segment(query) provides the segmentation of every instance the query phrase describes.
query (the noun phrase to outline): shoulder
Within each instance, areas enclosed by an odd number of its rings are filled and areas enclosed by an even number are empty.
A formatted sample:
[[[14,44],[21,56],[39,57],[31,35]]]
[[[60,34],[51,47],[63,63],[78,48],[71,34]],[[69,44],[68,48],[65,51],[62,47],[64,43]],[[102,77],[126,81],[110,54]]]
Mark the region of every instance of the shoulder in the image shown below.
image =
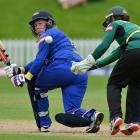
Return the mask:
[[[112,21],[112,25],[117,25],[115,26],[119,25],[118,26],[122,25],[123,27],[123,25],[134,24],[128,21],[121,20],[117,20],[113,22]]]
[[[49,29],[44,33],[47,35],[52,35],[52,36],[59,33],[64,33],[62,31],[55,27]]]
[[[119,25],[120,27],[119,20],[115,21],[114,21],[109,24],[106,28],[105,31],[116,30]]]
[[[63,32],[57,28],[56,27],[48,29],[45,33],[46,36],[50,36],[54,37],[64,34],[64,32]]]

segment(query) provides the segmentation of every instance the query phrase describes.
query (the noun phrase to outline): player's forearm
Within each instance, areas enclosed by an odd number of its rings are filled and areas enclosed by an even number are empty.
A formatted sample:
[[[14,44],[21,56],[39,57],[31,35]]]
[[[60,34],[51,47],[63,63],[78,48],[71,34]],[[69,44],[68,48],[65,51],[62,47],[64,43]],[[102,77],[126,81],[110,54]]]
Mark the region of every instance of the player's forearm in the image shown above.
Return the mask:
[[[39,50],[37,54],[35,59],[34,59],[33,63],[30,64],[30,67],[26,75],[24,76],[29,80],[30,80],[40,72],[41,68],[44,64],[47,58],[48,52],[49,52],[49,48],[46,43],[46,45],[43,44],[45,43],[39,45]]]
[[[93,58],[96,60],[102,56],[108,48],[108,46],[107,46],[103,43],[101,43],[101,45],[100,43],[92,54]]]
[[[92,54],[92,56],[93,56],[95,60],[99,59],[106,51],[109,47],[112,42],[113,42],[113,38],[108,34],[106,34],[103,41],[102,40],[101,44],[99,44]]]
[[[31,62],[25,65],[24,68],[26,72],[30,69],[34,61],[31,61]]]
[[[97,61],[96,65],[100,68],[101,67],[103,67],[117,60],[120,56],[121,55],[120,48],[118,48],[112,52],[109,56],[101,60]]]
[[[33,63],[33,61],[31,61],[31,62],[22,67],[19,67],[20,71],[20,73],[25,74],[28,72],[31,67]]]

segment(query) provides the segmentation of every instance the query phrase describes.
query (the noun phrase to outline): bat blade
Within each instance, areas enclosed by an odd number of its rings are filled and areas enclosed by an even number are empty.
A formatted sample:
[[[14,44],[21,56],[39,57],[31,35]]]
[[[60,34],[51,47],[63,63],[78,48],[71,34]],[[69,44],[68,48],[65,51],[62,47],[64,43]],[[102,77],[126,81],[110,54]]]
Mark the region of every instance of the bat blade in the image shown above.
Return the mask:
[[[1,40],[0,41],[0,61],[2,61],[2,63],[6,65],[10,65],[10,61],[7,54],[6,55],[5,47]]]
[[[0,49],[5,50],[5,46],[1,40],[0,41]]]

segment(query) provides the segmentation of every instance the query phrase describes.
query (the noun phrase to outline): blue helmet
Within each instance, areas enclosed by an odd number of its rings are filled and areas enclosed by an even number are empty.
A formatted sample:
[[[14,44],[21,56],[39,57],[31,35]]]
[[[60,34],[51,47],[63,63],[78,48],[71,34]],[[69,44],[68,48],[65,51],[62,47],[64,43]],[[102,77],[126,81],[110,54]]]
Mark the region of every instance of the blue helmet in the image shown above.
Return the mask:
[[[54,26],[55,26],[55,21],[53,17],[49,12],[45,11],[37,11],[39,12],[35,12],[32,17],[31,22],[30,20],[29,24],[31,27],[31,29],[34,35],[38,35],[35,33],[34,23],[39,20],[42,19],[46,21],[46,28],[50,28]]]

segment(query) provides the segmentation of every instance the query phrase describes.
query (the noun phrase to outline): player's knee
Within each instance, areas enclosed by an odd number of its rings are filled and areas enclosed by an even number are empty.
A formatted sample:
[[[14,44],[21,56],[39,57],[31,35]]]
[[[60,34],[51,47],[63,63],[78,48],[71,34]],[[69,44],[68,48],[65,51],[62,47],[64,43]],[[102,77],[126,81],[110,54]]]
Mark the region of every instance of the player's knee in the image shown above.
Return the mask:
[[[56,113],[55,120],[59,123],[69,127],[82,127],[89,126],[91,122],[91,120],[89,119],[84,118],[80,116],[75,115],[77,114],[63,113],[58,113],[57,115]]]
[[[49,111],[47,110],[45,111],[39,111],[38,113],[39,117],[49,116]]]
[[[35,94],[34,92],[35,96],[35,100],[38,110],[38,115],[41,117],[47,116],[48,114],[49,104],[47,91],[42,90],[38,88],[35,88]]]
[[[43,90],[39,88],[35,88],[35,96],[36,100],[46,98],[48,98],[48,94],[47,91]]]
[[[96,110],[92,109],[91,109],[87,111],[86,109],[80,108],[75,108],[77,109],[73,109],[66,112],[68,114],[75,114],[77,116],[89,119],[94,113]]]
[[[66,126],[73,127],[80,127],[89,126],[92,121],[91,118],[92,114],[93,115],[95,111],[96,110],[92,109],[88,111],[84,110],[86,109],[76,108],[78,109],[73,109],[66,112],[67,113],[62,113],[56,114],[55,119],[56,121]]]

